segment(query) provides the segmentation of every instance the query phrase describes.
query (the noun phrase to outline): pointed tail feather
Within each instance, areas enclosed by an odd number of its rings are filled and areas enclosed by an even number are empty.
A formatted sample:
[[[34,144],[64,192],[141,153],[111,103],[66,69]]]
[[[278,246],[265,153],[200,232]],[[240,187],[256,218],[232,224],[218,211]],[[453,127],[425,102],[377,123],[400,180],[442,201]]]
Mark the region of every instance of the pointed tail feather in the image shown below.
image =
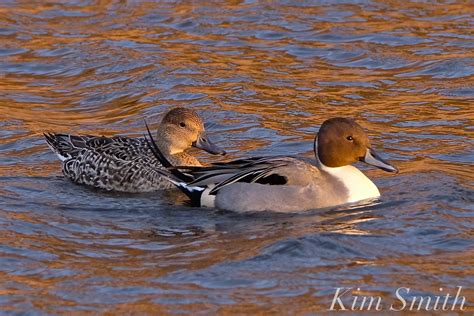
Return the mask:
[[[173,184],[189,198],[191,206],[201,207],[201,197],[206,188],[201,187],[189,185],[188,183],[176,175],[171,173],[169,169],[163,169],[151,167],[164,178],[171,182]]]
[[[189,198],[192,206],[201,207],[201,197],[206,188],[201,187],[188,185],[188,183],[181,180],[167,170],[159,169],[155,169],[161,176],[165,178],[172,183]]]
[[[186,174],[177,169],[173,168],[173,166],[160,150],[155,141],[150,131],[148,126],[145,121],[146,129],[147,127],[148,136],[144,135],[147,143],[149,147],[153,154],[162,165],[173,175],[178,179],[182,180],[181,181],[186,183],[191,181],[195,179],[193,177]]]
[[[43,134],[48,145],[53,152],[58,156],[61,161],[64,161],[72,157],[71,152],[75,149],[67,139],[70,135],[60,134],[56,134],[47,132]]]
[[[206,188],[195,186],[191,186],[187,184],[194,179],[192,176],[187,175],[183,173],[179,170],[173,167],[173,166],[163,154],[160,150],[155,141],[152,135],[146,122],[145,123],[148,135],[144,135],[147,143],[149,147],[153,154],[157,159],[166,169],[156,169],[157,172],[172,183],[188,196],[193,206],[200,206],[201,202],[201,196],[205,189]]]

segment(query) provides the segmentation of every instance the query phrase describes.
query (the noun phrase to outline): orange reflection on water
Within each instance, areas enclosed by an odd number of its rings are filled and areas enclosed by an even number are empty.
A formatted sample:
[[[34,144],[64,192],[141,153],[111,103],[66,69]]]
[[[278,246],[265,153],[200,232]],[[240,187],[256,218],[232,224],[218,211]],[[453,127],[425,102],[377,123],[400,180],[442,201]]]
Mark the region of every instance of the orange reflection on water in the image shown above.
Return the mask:
[[[134,3],[99,1],[88,4],[17,3],[0,5],[0,33],[5,50],[0,50],[0,175],[2,179],[0,213],[1,279],[0,295],[10,297],[5,310],[18,312],[23,301],[29,310],[47,313],[165,314],[177,311],[192,313],[205,310],[208,314],[301,314],[325,312],[336,287],[366,286],[360,292],[393,300],[393,288],[406,286],[428,293],[465,284],[446,284],[453,280],[466,281],[464,294],[472,299],[474,294],[468,278],[472,274],[473,254],[458,245],[471,238],[467,208],[472,187],[472,163],[471,159],[473,115],[472,105],[472,20],[469,1],[438,3],[380,1],[364,4],[303,5],[228,1],[216,3]],[[194,107],[211,123],[210,134],[231,152],[227,159],[254,154],[311,154],[314,135],[321,123],[329,117],[348,116],[356,118],[370,133],[374,146],[389,156],[402,171],[397,177],[373,169],[366,172],[379,183],[387,203],[401,201],[406,204],[300,216],[259,218],[202,212],[203,221],[185,222],[201,210],[189,209],[189,214],[170,206],[175,200],[184,205],[184,198],[172,196],[155,203],[154,196],[137,197],[117,196],[77,187],[60,178],[60,164],[41,138],[44,131],[105,135],[142,135],[145,119],[155,127],[161,114],[171,106]],[[419,238],[427,251],[402,247],[405,236]],[[126,213],[136,199],[151,200],[147,206],[137,205],[137,216]],[[435,228],[431,222],[438,215],[440,220]],[[265,270],[259,260],[268,260]],[[205,162],[216,158],[203,155]],[[432,244],[426,234],[434,234]]]

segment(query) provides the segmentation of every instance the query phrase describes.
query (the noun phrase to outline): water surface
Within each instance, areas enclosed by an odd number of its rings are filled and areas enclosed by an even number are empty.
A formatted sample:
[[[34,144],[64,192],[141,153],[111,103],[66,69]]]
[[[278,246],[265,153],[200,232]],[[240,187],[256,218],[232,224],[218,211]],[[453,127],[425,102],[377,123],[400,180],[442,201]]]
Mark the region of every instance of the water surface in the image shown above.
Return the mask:
[[[433,297],[461,285],[470,305],[474,300],[473,185],[474,18],[470,1],[233,1],[191,4],[175,1],[148,3],[109,1],[66,1],[61,4],[23,1],[2,1],[0,5],[0,287],[0,310],[14,314],[116,313],[289,314],[312,314],[327,310],[337,288],[354,288],[354,295],[381,295],[386,310],[395,299],[394,293],[398,287],[411,288],[413,294]],[[355,209],[319,210],[296,214],[239,214],[186,207],[185,198],[176,192],[137,195],[100,192],[72,184],[62,177],[59,163],[42,138],[43,131],[91,134],[141,136],[145,119],[155,127],[164,111],[175,105],[196,109],[209,123],[211,137],[229,152],[228,159],[256,155],[290,154],[311,155],[313,135],[327,117],[352,116],[368,130],[374,145],[402,170],[397,176],[361,166],[381,189],[383,196],[380,203]],[[196,152],[204,162],[217,158]]]

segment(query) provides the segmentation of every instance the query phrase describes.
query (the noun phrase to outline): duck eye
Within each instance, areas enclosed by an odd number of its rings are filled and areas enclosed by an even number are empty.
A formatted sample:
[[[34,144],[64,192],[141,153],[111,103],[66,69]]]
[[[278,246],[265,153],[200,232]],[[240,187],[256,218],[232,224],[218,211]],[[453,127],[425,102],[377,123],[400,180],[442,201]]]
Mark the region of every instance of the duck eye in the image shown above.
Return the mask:
[[[349,141],[353,141],[353,137],[352,136],[348,136],[345,138]]]
[[[186,124],[183,122],[181,122],[179,123],[180,127],[186,127]]]

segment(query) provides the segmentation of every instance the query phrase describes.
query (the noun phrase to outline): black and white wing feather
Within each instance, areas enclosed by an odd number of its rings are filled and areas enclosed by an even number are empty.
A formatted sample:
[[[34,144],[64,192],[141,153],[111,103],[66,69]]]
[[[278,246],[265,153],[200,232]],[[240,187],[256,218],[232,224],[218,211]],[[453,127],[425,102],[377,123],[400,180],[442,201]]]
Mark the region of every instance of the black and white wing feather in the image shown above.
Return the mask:
[[[190,197],[194,205],[199,205],[200,195],[207,189],[207,194],[214,195],[225,186],[238,182],[257,183],[272,185],[282,185],[288,181],[284,175],[280,175],[276,172],[278,168],[287,166],[293,162],[293,158],[285,157],[260,157],[240,159],[228,162],[215,163],[208,166],[191,167],[181,166],[173,166],[160,151],[153,138],[153,137],[148,129],[148,144],[154,155],[167,170],[160,170],[168,179]]]

